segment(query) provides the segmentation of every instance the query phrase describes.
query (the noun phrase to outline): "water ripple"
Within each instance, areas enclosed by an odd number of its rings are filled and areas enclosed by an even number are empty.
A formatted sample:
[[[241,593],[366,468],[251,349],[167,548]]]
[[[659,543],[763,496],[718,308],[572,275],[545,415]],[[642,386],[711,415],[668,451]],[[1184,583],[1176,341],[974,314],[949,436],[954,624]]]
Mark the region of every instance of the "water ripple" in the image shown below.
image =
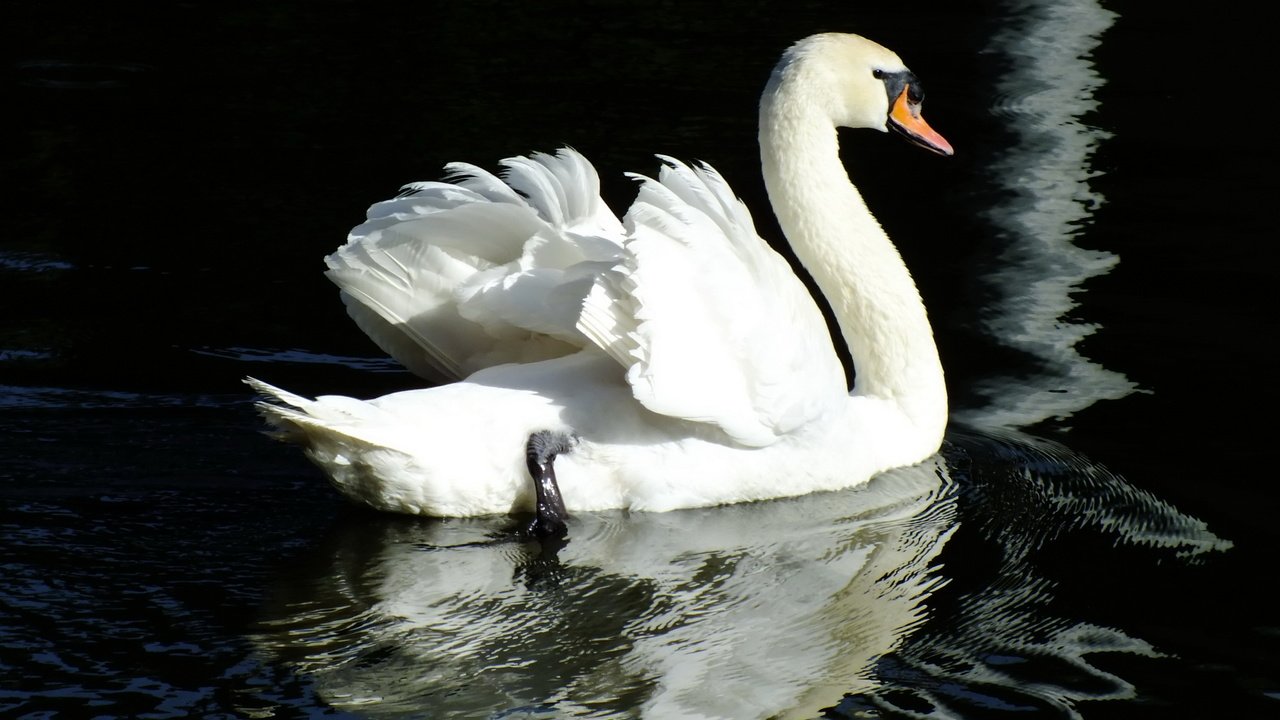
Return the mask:
[[[14,68],[19,82],[27,86],[58,90],[85,91],[106,90],[129,86],[154,73],[155,68],[139,62],[92,62],[53,58],[26,59],[15,63]]]
[[[1169,656],[1147,640],[1082,615],[1067,616],[1056,610],[1066,592],[1115,601],[1109,567],[1149,567],[1151,562],[1116,563],[1123,548],[1196,562],[1231,549],[1233,543],[1215,536],[1202,521],[1189,516],[1083,456],[1053,442],[1013,432],[956,430],[950,432],[947,458],[961,490],[959,521],[967,529],[965,559],[993,558],[986,581],[963,589],[947,600],[948,614],[934,618],[876,665],[878,685],[868,692],[851,694],[840,707],[851,716],[870,712],[879,717],[983,718],[1013,716],[1081,717],[1077,709],[1084,701],[1121,700],[1136,697],[1134,683],[1093,659],[1101,655],[1157,660]],[[1077,586],[1085,576],[1091,579],[1087,587],[1072,587],[1059,580],[1064,577]],[[1094,569],[1081,573],[1082,562]]]
[[[362,371],[394,373],[403,372],[405,368],[391,358],[381,357],[363,357],[343,356],[316,352],[298,348],[203,347],[192,350],[195,354],[244,362],[291,363],[339,365]]]

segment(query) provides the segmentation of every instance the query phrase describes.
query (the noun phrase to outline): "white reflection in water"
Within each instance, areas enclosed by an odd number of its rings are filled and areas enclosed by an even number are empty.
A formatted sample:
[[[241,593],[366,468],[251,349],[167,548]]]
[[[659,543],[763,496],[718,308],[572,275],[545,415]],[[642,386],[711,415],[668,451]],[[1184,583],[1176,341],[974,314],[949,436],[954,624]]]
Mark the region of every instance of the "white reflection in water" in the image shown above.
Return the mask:
[[[481,717],[554,709],[555,716],[729,717],[814,717],[849,692],[869,689],[867,675],[875,659],[890,651],[923,620],[923,601],[940,582],[929,566],[954,528],[955,501],[940,461],[889,473],[860,489],[764,503],[656,514],[600,513],[573,518],[570,542],[553,559],[538,555],[535,546],[494,540],[512,522],[504,519],[435,521],[362,516],[337,530],[304,567],[282,578],[255,640],[270,654],[313,676],[322,695],[333,705],[373,716],[426,713],[433,717]]]
[[[1013,142],[991,165],[989,175],[1000,183],[1008,198],[988,212],[1006,248],[986,277],[1000,295],[985,323],[988,331],[1000,342],[1030,354],[1042,365],[1038,377],[996,377],[980,385],[977,392],[990,400],[988,406],[955,414],[958,420],[986,426],[1025,427],[1047,419],[1066,417],[1098,401],[1123,397],[1137,389],[1125,376],[1088,360],[1075,346],[1098,327],[1068,319],[1067,315],[1077,304],[1073,297],[1088,279],[1108,272],[1119,260],[1113,253],[1082,249],[1073,242],[1104,198],[1090,188],[1091,156],[1108,133],[1085,123],[1083,117],[1099,107],[1094,95],[1103,82],[1091,64],[1090,55],[1116,16],[1093,0],[1013,0],[1006,4],[1012,18],[991,38],[990,51],[1007,59],[1008,71],[996,84],[1003,101],[993,111],[1008,116]]]
[[[326,703],[370,717],[480,717],[813,718],[834,705],[840,717],[984,718],[995,708],[1017,708],[1032,716],[1077,717],[1081,702],[1134,698],[1137,692],[1115,658],[1169,659],[1166,651],[1113,622],[1116,614],[1060,603],[1060,596],[1110,598],[1166,587],[1170,566],[1199,563],[1232,547],[1196,519],[1064,446],[1018,433],[955,431],[942,456],[923,466],[891,472],[858,489],[748,505],[654,514],[597,513],[573,518],[570,542],[552,559],[510,539],[511,519],[438,520],[360,514],[350,518],[280,576],[252,639],[270,657],[309,677]]]
[[[878,664],[872,691],[850,696],[840,707],[851,716],[945,718],[1037,717],[1080,718],[1079,705],[1087,701],[1132,699],[1138,695],[1133,684],[1119,672],[1131,658],[1168,658],[1164,651],[1114,623],[1117,615],[1104,609],[1122,595],[1155,605],[1172,602],[1159,594],[1170,565],[1201,563],[1233,547],[1203,523],[1065,446],[1015,432],[951,433],[950,476],[960,490],[958,518],[962,528],[948,552],[957,554],[957,542],[968,561],[993,565],[979,574],[962,565],[954,573],[965,579],[947,607]],[[1060,602],[1060,594],[1095,597],[1098,610]]]

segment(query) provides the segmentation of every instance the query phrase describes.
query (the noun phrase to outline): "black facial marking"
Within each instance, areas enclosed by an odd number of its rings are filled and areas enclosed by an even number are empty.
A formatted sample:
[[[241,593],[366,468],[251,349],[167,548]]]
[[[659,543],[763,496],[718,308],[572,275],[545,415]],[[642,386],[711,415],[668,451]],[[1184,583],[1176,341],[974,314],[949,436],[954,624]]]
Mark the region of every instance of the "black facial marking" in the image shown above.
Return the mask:
[[[908,90],[908,100],[914,104],[918,104],[924,100],[924,93],[922,85],[917,77],[908,70],[892,73],[876,70],[872,72],[884,82],[890,106],[894,103],[902,92],[905,86]]]

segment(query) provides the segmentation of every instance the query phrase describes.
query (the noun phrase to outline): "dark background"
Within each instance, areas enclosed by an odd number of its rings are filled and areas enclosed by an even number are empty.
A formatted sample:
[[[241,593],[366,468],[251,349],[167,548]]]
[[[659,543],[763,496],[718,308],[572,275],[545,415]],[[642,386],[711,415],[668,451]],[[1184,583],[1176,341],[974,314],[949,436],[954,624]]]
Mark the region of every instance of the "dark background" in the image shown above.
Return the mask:
[[[621,214],[634,191],[623,171],[653,172],[657,152],[715,164],[753,210],[762,236],[778,238],[758,174],[754,107],[768,69],[788,43],[817,30],[858,31],[898,51],[927,86],[927,118],[958,149],[945,161],[868,132],[842,135],[853,177],[910,265],[931,313],[957,412],[999,402],[972,389],[995,375],[1044,383],[1042,361],[993,336],[983,321],[1002,290],[985,279],[1010,251],[988,212],[1010,194],[991,164],[1026,119],[994,85],[1011,60],[987,50],[991,35],[1054,3],[653,2],[449,3],[323,2],[7,3],[2,12],[6,230],[0,238],[0,438],[0,494],[12,538],[56,523],[47,509],[24,510],[33,500],[76,503],[105,491],[160,499],[148,527],[180,544],[185,505],[195,496],[208,534],[229,514],[248,513],[270,553],[297,541],[302,525],[335,511],[336,500],[296,452],[263,441],[240,378],[249,373],[298,392],[369,396],[417,384],[390,365],[348,319],[320,263],[370,205],[410,181],[438,178],[446,161],[466,160],[492,169],[499,158],[572,144],[601,170],[606,201]],[[1076,348],[1089,359],[1129,378],[1141,391],[1024,429],[1062,443],[1207,524],[1237,547],[1213,585],[1184,590],[1209,596],[1230,592],[1251,609],[1256,653],[1274,668],[1276,622],[1259,589],[1275,562],[1274,380],[1274,141],[1265,101],[1272,86],[1262,22],[1225,5],[1193,12],[1140,2],[1107,2],[1116,19],[1091,57],[1103,84],[1085,121],[1109,134],[1090,157],[1091,189],[1106,199],[1072,238],[1078,246],[1114,253],[1120,264],[1072,292],[1076,305],[1062,323],[1097,326]],[[13,542],[9,560],[55,570],[76,556]],[[243,577],[232,607],[249,607],[264,561]],[[240,537],[225,552],[245,563],[261,548]],[[20,642],[3,662],[22,668]],[[165,568],[132,565],[139,577]],[[282,503],[295,512],[273,524]]]

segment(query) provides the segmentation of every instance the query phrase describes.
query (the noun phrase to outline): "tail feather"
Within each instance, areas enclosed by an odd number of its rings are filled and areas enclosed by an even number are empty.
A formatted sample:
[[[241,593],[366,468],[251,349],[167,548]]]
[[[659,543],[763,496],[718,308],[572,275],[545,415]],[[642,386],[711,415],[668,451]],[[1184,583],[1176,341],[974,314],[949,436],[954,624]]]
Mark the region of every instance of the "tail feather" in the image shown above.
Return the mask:
[[[311,400],[251,377],[246,377],[243,381],[263,398],[255,403],[255,408],[269,425],[268,435],[278,440],[305,445],[314,446],[317,439],[323,437],[361,445],[371,448],[386,446],[365,435],[378,426],[369,421],[380,413],[373,405],[358,399],[340,396],[325,396]]]

